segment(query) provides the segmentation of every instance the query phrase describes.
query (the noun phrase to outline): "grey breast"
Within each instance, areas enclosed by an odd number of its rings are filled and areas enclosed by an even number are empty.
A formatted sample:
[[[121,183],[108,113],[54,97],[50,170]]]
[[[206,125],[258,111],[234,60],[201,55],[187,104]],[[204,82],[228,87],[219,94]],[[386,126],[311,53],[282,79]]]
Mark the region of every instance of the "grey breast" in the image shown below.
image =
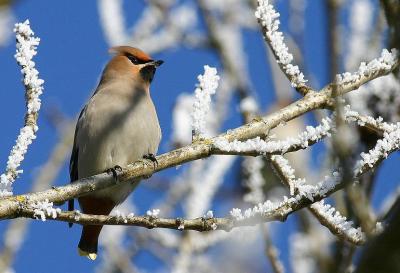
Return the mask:
[[[104,90],[96,93],[90,100],[80,121],[78,136],[80,140],[79,147],[78,169],[79,177],[87,177],[101,172],[116,165],[123,166],[142,158],[146,154],[151,153],[156,154],[161,137],[161,132],[156,112],[152,101],[148,93],[142,90],[128,93],[124,92],[105,92],[108,90]],[[126,185],[116,188],[111,191],[107,190],[108,195],[112,194],[117,201],[124,199],[134,187],[135,182],[132,186]],[[103,195],[107,193],[100,191],[94,195]]]

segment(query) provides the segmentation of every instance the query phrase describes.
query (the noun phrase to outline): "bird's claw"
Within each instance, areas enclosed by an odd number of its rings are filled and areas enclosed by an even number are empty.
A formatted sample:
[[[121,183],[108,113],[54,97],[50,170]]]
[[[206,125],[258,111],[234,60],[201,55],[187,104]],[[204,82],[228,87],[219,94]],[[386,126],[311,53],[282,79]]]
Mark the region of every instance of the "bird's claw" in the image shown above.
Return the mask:
[[[122,167],[118,165],[116,165],[112,168],[110,168],[106,170],[107,173],[111,175],[112,173],[113,178],[116,180],[118,180],[118,172],[121,172],[122,171]]]
[[[149,160],[153,162],[153,167],[155,170],[157,166],[158,168],[158,162],[154,154],[150,153],[149,154],[143,155],[143,159],[145,159]]]

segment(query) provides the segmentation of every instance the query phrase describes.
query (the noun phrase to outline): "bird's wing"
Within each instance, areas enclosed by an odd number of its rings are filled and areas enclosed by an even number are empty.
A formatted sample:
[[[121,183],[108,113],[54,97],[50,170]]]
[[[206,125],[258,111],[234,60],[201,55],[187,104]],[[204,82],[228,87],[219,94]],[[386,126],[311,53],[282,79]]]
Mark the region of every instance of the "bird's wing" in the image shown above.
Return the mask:
[[[85,106],[80,113],[75,130],[74,141],[72,152],[70,160],[69,170],[70,176],[70,181],[71,183],[77,180],[78,180],[78,163],[79,147],[77,141],[78,129],[79,131],[80,125],[79,127],[81,120],[82,116],[83,116],[87,106]],[[68,201],[68,210],[73,212],[74,208],[74,199]],[[72,224],[73,223],[69,223],[70,228]]]
[[[85,106],[80,113],[75,130],[74,141],[72,152],[70,160],[69,170],[70,174],[70,182],[74,182],[74,181],[78,180],[78,161],[79,147],[77,141],[77,137],[80,126],[81,120],[86,110],[87,106],[86,104]]]

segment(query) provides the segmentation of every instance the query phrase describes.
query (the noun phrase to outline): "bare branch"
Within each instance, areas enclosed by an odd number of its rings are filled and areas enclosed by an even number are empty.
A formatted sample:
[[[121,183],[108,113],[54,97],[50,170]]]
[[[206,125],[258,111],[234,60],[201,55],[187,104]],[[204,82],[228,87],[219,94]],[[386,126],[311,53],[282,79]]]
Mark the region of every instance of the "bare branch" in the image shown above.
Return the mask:
[[[265,252],[268,259],[269,260],[274,273],[284,273],[285,269],[280,259],[279,258],[279,252],[278,250],[273,243],[270,237],[270,233],[268,228],[264,226],[263,231],[265,242]]]

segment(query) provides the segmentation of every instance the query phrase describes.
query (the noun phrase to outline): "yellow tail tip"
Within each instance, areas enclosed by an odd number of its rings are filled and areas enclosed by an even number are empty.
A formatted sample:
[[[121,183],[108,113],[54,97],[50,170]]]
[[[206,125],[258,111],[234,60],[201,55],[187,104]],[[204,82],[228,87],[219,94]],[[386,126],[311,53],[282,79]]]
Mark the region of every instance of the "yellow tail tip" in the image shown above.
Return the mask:
[[[93,261],[96,260],[97,256],[97,254],[95,253],[91,253],[84,251],[79,248],[78,247],[78,252],[80,256],[85,256],[89,259]]]

